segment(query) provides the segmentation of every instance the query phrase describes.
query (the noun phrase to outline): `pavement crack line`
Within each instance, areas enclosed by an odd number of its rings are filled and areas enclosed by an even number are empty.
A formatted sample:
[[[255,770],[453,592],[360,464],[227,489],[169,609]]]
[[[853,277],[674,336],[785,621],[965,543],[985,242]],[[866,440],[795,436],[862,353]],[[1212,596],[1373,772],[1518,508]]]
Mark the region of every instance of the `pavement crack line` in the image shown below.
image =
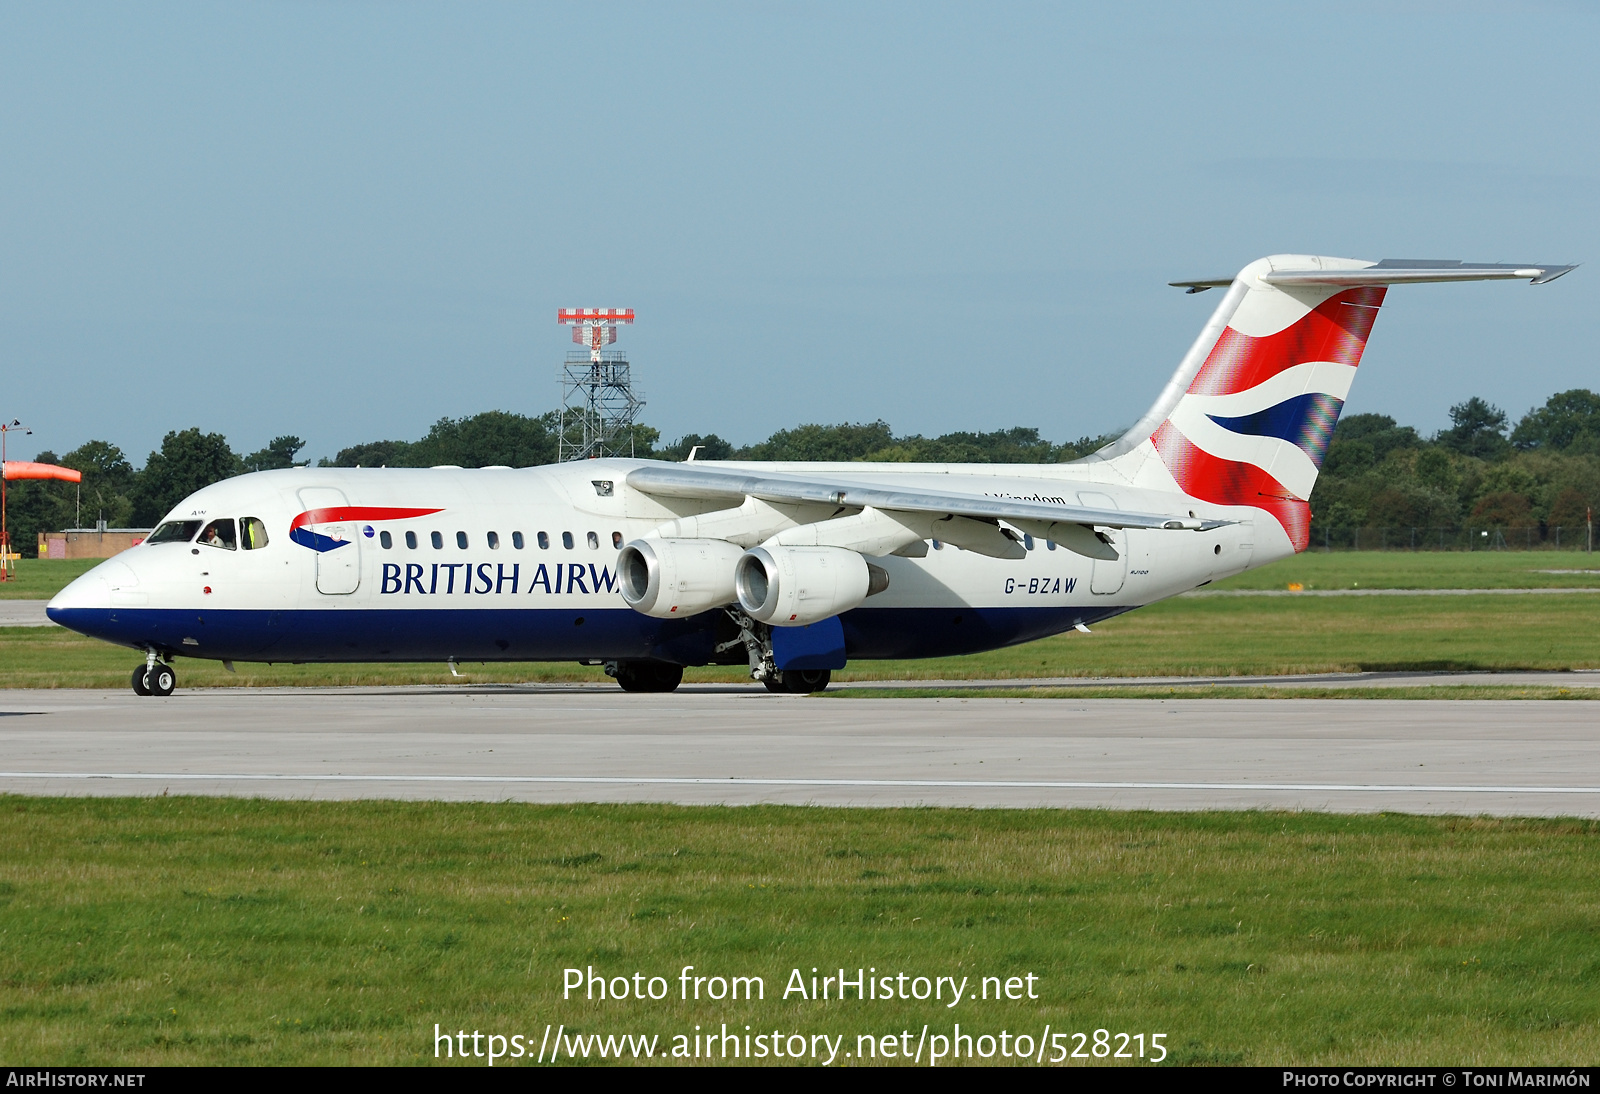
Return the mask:
[[[1394,784],[1008,780],[934,780],[706,777],[473,775],[234,773],[56,772],[0,772],[0,779],[256,782],[341,782],[486,784],[681,785],[994,789],[1239,791],[1394,793],[1538,794],[1600,794],[1600,787]]]

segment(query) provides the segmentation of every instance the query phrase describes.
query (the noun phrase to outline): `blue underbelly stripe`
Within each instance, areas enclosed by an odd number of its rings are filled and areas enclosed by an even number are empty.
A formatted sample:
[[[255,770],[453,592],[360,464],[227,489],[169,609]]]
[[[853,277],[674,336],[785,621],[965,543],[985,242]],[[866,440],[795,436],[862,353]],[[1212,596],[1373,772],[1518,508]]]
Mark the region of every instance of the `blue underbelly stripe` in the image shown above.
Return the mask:
[[[50,618],[69,629],[136,650],[148,646],[182,656],[220,660],[292,662],[545,661],[656,659],[691,665],[710,663],[723,614],[715,611],[684,619],[658,620],[627,609],[560,610],[556,609],[208,610],[119,608],[51,610]],[[924,658],[979,652],[1038,639],[1131,610],[1131,606],[928,608],[859,608],[841,616],[849,659]]]

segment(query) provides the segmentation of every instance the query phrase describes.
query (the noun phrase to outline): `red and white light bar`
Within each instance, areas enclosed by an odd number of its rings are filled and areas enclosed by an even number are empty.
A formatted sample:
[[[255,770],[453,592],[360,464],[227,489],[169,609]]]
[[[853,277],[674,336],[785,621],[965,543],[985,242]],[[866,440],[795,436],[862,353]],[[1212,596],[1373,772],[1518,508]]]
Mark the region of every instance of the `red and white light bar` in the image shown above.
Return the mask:
[[[564,308],[558,310],[558,323],[564,325],[603,325],[632,324],[636,318],[633,308],[608,308],[570,309]]]

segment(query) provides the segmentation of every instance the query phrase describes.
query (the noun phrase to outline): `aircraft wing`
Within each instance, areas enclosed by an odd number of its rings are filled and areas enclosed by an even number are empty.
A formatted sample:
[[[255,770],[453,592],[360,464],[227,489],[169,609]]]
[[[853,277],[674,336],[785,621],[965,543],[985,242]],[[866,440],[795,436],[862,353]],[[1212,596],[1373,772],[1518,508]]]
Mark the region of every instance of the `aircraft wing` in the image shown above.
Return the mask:
[[[725,498],[736,503],[747,496],[771,502],[826,504],[844,508],[872,508],[886,511],[965,517],[982,521],[1002,520],[1075,524],[1100,527],[1205,531],[1229,522],[1199,520],[1188,516],[1111,510],[997,496],[908,489],[893,484],[817,475],[757,471],[676,463],[635,469],[626,476],[628,485],[647,494],[691,498]]]

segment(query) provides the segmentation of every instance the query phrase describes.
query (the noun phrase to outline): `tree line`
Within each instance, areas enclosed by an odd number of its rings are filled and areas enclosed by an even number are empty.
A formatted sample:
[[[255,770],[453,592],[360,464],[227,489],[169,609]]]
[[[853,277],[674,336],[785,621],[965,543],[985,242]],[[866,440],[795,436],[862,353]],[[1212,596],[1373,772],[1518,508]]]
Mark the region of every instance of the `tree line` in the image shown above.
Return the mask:
[[[223,435],[192,428],[167,433],[159,449],[150,453],[142,468],[135,469],[118,445],[94,439],[60,456],[50,450],[37,453],[36,461],[74,468],[83,475],[79,485],[50,481],[20,481],[8,484],[7,522],[11,540],[18,551],[32,555],[40,532],[94,525],[101,520],[109,527],[151,527],[184,497],[205,486],[246,472],[296,466],[296,457],[305,443],[293,435],[275,438],[265,449],[244,456],[233,451]]]
[[[1339,421],[1312,496],[1314,541],[1321,530],[1338,528],[1535,529],[1541,538],[1557,527],[1567,530],[1566,543],[1578,542],[1573,533],[1585,526],[1588,509],[1600,509],[1600,395],[1582,388],[1556,394],[1511,426],[1504,411],[1475,396],[1450,408],[1451,426],[1427,437],[1383,414],[1357,414]]]
[[[1384,414],[1346,416],[1338,423],[1311,501],[1315,528],[1400,527],[1582,527],[1586,508],[1600,508],[1600,394],[1580,389],[1556,394],[1512,426],[1505,412],[1476,397],[1450,408],[1451,426],[1428,437]],[[151,527],[185,496],[207,485],[245,472],[301,466],[302,439],[285,434],[248,456],[234,452],[223,435],[192,428],[170,432],[137,470],[116,445],[95,439],[61,456],[42,451],[36,459],[75,468],[84,474],[81,488],[58,482],[16,482],[9,486],[8,521],[16,547],[31,554],[40,532],[104,521],[110,527]],[[1114,439],[1116,433],[1057,444],[1027,426],[995,431],[899,436],[882,420],[869,423],[810,424],[784,429],[755,444],[738,446],[715,434],[689,434],[665,445],[651,426],[634,426],[633,451],[640,457],[682,461],[697,447],[699,459],[1004,463],[1058,463],[1081,458]],[[317,465],[342,467],[533,466],[556,461],[559,416],[490,411],[457,419],[441,418],[417,441],[382,440],[351,446]]]

